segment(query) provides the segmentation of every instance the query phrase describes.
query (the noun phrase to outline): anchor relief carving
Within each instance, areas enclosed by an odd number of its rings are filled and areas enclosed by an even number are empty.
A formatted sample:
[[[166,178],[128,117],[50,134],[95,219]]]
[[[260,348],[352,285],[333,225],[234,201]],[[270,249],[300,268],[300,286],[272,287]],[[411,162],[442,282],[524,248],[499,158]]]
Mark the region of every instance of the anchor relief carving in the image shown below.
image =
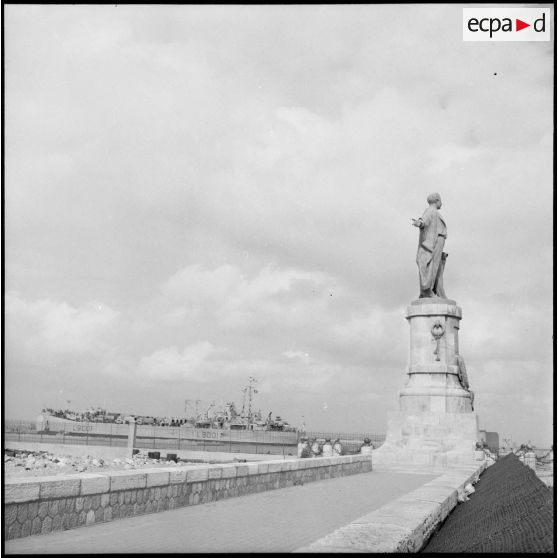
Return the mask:
[[[433,336],[436,342],[436,347],[433,354],[437,355],[436,356],[436,361],[440,361],[439,351],[440,345],[440,340],[445,333],[445,329],[441,322],[438,319],[434,324],[431,329],[432,336]]]

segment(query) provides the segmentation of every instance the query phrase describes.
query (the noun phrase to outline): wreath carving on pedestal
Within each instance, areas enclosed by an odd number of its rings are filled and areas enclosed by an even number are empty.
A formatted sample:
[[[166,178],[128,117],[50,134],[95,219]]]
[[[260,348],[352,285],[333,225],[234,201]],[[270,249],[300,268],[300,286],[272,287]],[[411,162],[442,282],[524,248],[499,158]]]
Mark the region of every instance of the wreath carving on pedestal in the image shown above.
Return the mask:
[[[434,353],[436,356],[436,361],[440,361],[439,352],[439,345],[441,337],[445,334],[445,329],[441,322],[438,319],[434,324],[431,329],[432,336],[433,336],[436,342],[436,347]]]

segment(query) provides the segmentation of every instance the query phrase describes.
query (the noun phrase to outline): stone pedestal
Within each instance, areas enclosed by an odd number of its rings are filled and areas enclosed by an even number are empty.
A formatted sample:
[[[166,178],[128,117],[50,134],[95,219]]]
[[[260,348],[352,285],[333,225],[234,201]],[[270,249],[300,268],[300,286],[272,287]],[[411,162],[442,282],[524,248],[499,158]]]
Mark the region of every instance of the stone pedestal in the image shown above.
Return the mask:
[[[426,298],[413,301],[407,308],[406,317],[410,326],[410,340],[409,363],[407,369],[407,380],[399,396],[399,412],[389,418],[386,440],[381,447],[373,452],[373,463],[404,463],[425,465],[448,466],[475,460],[475,445],[479,438],[477,416],[473,412],[473,395],[467,388],[468,383],[463,361],[459,354],[459,330],[462,313],[455,301],[438,298]]]

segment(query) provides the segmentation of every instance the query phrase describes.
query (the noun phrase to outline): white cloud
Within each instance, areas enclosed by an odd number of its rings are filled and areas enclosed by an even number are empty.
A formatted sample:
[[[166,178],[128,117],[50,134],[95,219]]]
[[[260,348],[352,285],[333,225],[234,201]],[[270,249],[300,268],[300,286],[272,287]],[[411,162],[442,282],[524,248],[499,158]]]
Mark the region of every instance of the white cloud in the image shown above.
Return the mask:
[[[282,355],[289,359],[298,360],[302,362],[306,363],[310,362],[311,358],[309,354],[309,353],[301,351],[293,350],[287,350],[282,353]]]
[[[80,354],[98,350],[107,343],[118,322],[119,313],[100,302],[89,302],[80,307],[74,307],[65,302],[54,301],[49,299],[35,300],[28,300],[16,292],[7,292],[5,300],[7,351],[8,357],[21,361],[29,360],[37,362],[44,358],[48,359],[67,354]]]
[[[312,293],[318,293],[323,304],[324,287],[331,283],[331,279],[320,273],[291,269],[283,269],[270,265],[264,267],[251,277],[244,276],[240,268],[227,264],[211,270],[203,269],[198,265],[189,266],[176,273],[162,285],[161,292],[166,305],[173,304],[164,319],[166,324],[177,326],[189,322],[204,323],[211,322],[215,328],[228,331],[233,330],[252,330],[264,324],[290,323],[294,325],[299,315],[312,305]]]
[[[204,366],[209,356],[214,353],[215,349],[211,343],[207,342],[202,342],[186,347],[181,353],[176,346],[167,347],[156,351],[150,355],[141,359],[139,365],[139,372],[154,380],[162,380],[193,379],[197,381],[208,381],[212,378],[207,375],[208,372]]]
[[[464,165],[472,158],[483,154],[483,150],[476,148],[452,144],[445,144],[437,147],[431,151],[430,156],[432,161],[429,170],[433,173],[444,171],[455,165],[460,165],[462,169]]]

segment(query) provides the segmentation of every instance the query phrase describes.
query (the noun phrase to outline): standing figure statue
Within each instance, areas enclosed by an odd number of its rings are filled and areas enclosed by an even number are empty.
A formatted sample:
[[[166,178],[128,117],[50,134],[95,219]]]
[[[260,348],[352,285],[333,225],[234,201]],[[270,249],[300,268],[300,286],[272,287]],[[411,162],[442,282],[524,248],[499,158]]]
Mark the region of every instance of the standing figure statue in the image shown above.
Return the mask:
[[[420,293],[419,298],[439,297],[447,299],[443,285],[443,273],[446,259],[448,255],[443,251],[444,244],[447,237],[447,230],[445,222],[438,211],[442,206],[441,196],[437,193],[433,193],[427,197],[428,207],[421,218],[412,220],[412,225],[420,228],[419,241],[416,261],[419,269]]]

